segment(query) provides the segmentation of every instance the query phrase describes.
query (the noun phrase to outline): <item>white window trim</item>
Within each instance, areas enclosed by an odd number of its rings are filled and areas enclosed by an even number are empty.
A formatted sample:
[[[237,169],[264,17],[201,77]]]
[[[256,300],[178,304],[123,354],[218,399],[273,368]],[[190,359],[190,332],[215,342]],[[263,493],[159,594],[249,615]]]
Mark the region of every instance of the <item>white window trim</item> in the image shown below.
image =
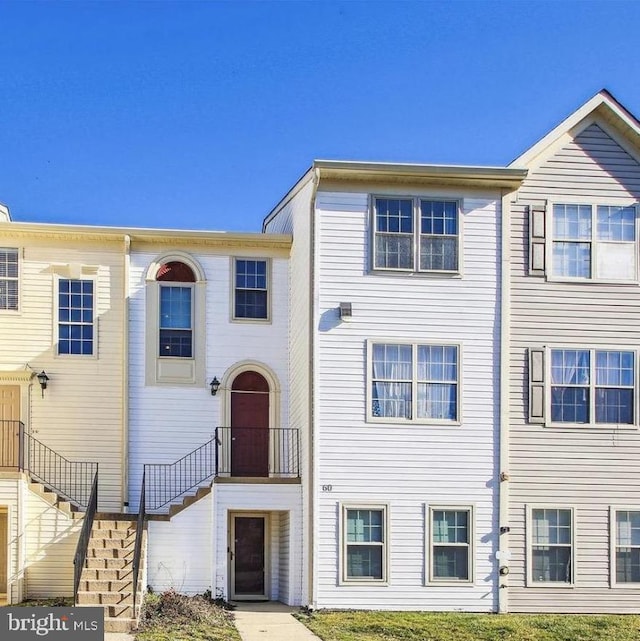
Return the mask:
[[[449,504],[425,504],[425,529],[426,533],[425,540],[426,545],[425,554],[426,565],[425,572],[425,584],[429,586],[442,586],[473,587],[475,582],[475,504]],[[434,544],[432,539],[433,529],[433,512],[442,510],[451,511],[465,511],[469,512],[469,531],[468,533],[469,541],[467,545],[468,553],[468,570],[469,578],[465,580],[449,578],[435,578],[433,571],[433,559],[434,561],[433,548]]]
[[[464,199],[459,196],[446,196],[434,194],[414,195],[374,193],[369,195],[370,245],[370,269],[372,273],[389,275],[390,274],[438,278],[461,278],[463,274],[463,239]],[[457,270],[419,270],[420,242],[420,208],[419,204],[421,200],[428,201],[444,201],[457,203],[457,250],[458,266]],[[375,205],[376,199],[387,199],[412,200],[413,222],[413,267],[409,269],[376,267],[376,222]]]
[[[17,309],[0,309],[0,314],[7,315],[20,315],[22,312],[22,300],[23,278],[23,274],[22,270],[23,264],[23,247],[14,247],[4,246],[0,249],[9,250],[14,250],[17,252],[18,270],[18,275],[16,279],[18,286],[18,294]],[[3,277],[2,280],[10,281],[15,279],[9,277]]]
[[[145,275],[145,385],[150,386],[162,385],[175,386],[208,387],[205,377],[206,339],[206,286],[205,273],[195,258],[185,252],[175,251],[158,256],[150,263]],[[172,285],[177,286],[188,286],[192,288],[192,357],[159,356],[160,310],[160,286]],[[157,281],[156,277],[161,265],[174,261],[183,263],[192,268],[196,281],[185,283],[177,281]]]
[[[640,387],[638,383],[639,361],[640,351],[634,348],[606,345],[591,346],[579,345],[562,346],[554,345],[545,347],[545,414],[546,418],[545,423],[546,427],[557,429],[608,430],[638,430],[638,399]],[[585,351],[590,351],[590,382],[589,386],[590,394],[590,404],[589,409],[590,423],[552,422],[551,417],[551,407],[552,403],[551,390],[553,386],[551,376],[551,352],[556,350]],[[595,423],[595,391],[596,387],[595,380],[595,352],[601,351],[633,352],[634,356],[634,388],[632,396],[633,400],[633,422],[629,424]]]
[[[234,323],[247,324],[270,324],[272,321],[272,307],[271,303],[272,295],[272,258],[239,255],[230,257],[230,272],[231,276],[230,291],[230,321]],[[238,260],[257,261],[262,261],[266,263],[267,293],[267,314],[266,318],[252,318],[236,317],[235,312],[236,274],[236,265]]]
[[[565,198],[548,200],[547,207],[545,238],[545,253],[548,263],[546,271],[547,281],[554,282],[618,284],[636,284],[640,282],[640,273],[638,255],[638,249],[640,245],[640,206],[637,200],[625,198],[609,198],[597,197],[589,198],[572,196]],[[588,278],[554,275],[553,258],[553,214],[555,205],[572,205],[592,205],[592,221],[596,222],[596,214],[597,206],[615,206],[628,207],[633,206],[636,212],[635,221],[635,250],[634,254],[636,262],[635,269],[635,278],[629,279],[614,279]],[[597,260],[597,244],[604,242],[618,242],[625,245],[626,241],[598,241],[595,237],[597,227],[592,225],[592,239],[589,241],[592,247],[591,259],[592,273]]]
[[[158,311],[158,340],[156,346],[156,357],[160,359],[182,359],[186,360],[195,358],[195,302],[196,292],[195,283],[191,282],[169,281],[158,281],[158,298],[159,302]],[[161,290],[164,288],[182,288],[190,290],[190,316],[191,324],[189,330],[191,333],[191,348],[192,356],[188,357],[178,356],[163,356],[160,352],[160,332],[164,329],[172,329],[161,327]]]
[[[96,275],[83,273],[78,275],[72,275],[61,273],[54,273],[53,301],[53,312],[52,317],[53,325],[53,348],[54,358],[67,359],[94,360],[98,359],[99,346],[98,299],[98,280]],[[60,280],[68,280],[93,281],[93,317],[92,321],[93,329],[92,354],[59,354],[59,288]]]
[[[366,346],[367,357],[366,388],[366,422],[389,424],[426,425],[461,426],[463,421],[461,416],[462,406],[463,373],[462,350],[462,343],[455,341],[413,341],[379,338],[381,339],[367,339]],[[457,366],[458,370],[457,393],[456,420],[421,418],[416,418],[415,406],[417,399],[416,388],[418,383],[417,376],[417,359],[415,355],[417,351],[417,346],[440,346],[455,347],[457,351]],[[413,359],[412,368],[412,414],[415,418],[408,419],[400,417],[373,417],[372,408],[373,393],[372,389],[373,373],[373,346],[377,344],[387,344],[411,346]]]
[[[385,586],[389,585],[390,549],[389,505],[384,503],[349,502],[339,503],[339,531],[340,551],[338,568],[339,574],[338,585],[358,585]],[[378,510],[383,512],[382,579],[360,578],[347,578],[347,529],[346,524],[347,510]]]
[[[616,570],[617,564],[617,558],[616,554],[617,548],[617,530],[616,515],[618,511],[629,511],[640,512],[640,505],[631,506],[629,505],[611,505],[609,509],[609,525],[610,523],[609,534],[610,544],[609,549],[610,587],[613,588],[627,590],[631,589],[637,591],[640,586],[640,581],[636,582],[618,582],[616,578],[617,574]]]
[[[576,561],[577,557],[576,542],[576,508],[574,505],[550,504],[536,504],[527,504],[526,509],[526,587],[540,589],[553,589],[557,588],[564,589],[572,589],[576,586],[578,574]],[[533,581],[532,573],[533,531],[533,519],[532,512],[537,509],[570,510],[571,514],[571,582],[567,583],[555,581]]]

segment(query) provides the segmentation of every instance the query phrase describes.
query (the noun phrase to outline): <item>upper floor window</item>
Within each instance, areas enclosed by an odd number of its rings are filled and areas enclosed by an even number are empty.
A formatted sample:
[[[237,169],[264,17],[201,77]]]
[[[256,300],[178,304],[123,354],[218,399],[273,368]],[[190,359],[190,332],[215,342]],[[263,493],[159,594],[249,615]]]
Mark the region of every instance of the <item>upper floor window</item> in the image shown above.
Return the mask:
[[[552,242],[552,273],[553,277],[622,281],[633,281],[637,279],[636,248],[636,206],[576,204],[553,204]]]
[[[457,421],[459,412],[459,364],[458,346],[452,345],[396,344],[392,343],[371,343],[371,356],[370,379],[371,419],[397,419],[421,422],[439,421],[446,422]]]
[[[193,354],[193,285],[195,278],[193,271],[188,265],[175,261],[163,264],[158,271],[156,278],[160,283],[159,292],[159,357],[174,357],[191,358]]]
[[[18,298],[19,284],[19,280],[18,249],[10,248],[0,248],[0,310],[18,310],[19,296]]]
[[[268,261],[264,259],[244,259],[236,258],[234,262],[234,308],[233,315],[234,319],[268,320],[269,315],[269,305],[268,286],[269,278]]]
[[[89,280],[60,278],[58,282],[58,355],[94,355],[94,280]]]
[[[417,198],[387,198],[375,197],[374,202],[374,269],[420,272],[432,272],[455,273],[459,271],[459,203],[455,200],[437,200]]]
[[[586,424],[634,424],[635,355],[633,351],[557,349],[552,349],[551,354],[551,422]]]

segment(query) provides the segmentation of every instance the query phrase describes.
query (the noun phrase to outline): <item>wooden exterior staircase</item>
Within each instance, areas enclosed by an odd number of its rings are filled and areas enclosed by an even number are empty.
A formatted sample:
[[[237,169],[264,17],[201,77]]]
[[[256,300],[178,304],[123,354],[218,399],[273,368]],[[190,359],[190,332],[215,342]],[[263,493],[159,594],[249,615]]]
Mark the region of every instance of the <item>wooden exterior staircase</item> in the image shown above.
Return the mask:
[[[136,588],[138,593],[138,598],[134,599],[134,559],[136,538],[138,530],[137,515],[97,513],[91,528],[84,565],[81,572],[76,601],[79,606],[102,606],[105,611],[105,632],[128,632],[137,627],[141,605],[140,595],[144,584],[144,571],[138,575]],[[143,525],[141,562],[144,567],[146,541],[146,529]]]

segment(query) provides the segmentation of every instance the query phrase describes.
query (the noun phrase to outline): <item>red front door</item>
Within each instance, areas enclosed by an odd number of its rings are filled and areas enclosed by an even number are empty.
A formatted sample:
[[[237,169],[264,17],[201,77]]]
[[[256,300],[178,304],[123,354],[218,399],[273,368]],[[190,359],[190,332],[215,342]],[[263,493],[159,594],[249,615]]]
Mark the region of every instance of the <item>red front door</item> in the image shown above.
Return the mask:
[[[269,473],[269,387],[265,378],[257,372],[244,372],[236,377],[232,385],[231,398],[231,476],[262,477],[268,477]]]

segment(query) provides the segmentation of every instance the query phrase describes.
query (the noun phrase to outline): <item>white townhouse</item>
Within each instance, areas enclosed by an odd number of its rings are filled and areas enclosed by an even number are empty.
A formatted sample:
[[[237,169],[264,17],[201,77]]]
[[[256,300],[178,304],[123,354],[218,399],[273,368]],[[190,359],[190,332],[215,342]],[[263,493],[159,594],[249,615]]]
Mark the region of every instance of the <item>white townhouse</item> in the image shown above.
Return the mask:
[[[278,235],[148,230],[135,235],[129,256],[128,393],[129,512],[139,513],[142,501],[149,520],[145,584],[156,590],[171,588],[188,593],[210,591],[214,596],[229,599],[271,599],[294,605],[302,604],[302,496],[299,469],[299,426],[290,419],[288,361],[290,236]]]
[[[303,602],[315,608],[495,611],[498,604],[499,411],[503,257],[502,214],[505,202],[527,173],[523,169],[316,161],[264,221],[265,233],[293,234],[290,264],[290,422],[301,430],[301,470],[303,507]]]

